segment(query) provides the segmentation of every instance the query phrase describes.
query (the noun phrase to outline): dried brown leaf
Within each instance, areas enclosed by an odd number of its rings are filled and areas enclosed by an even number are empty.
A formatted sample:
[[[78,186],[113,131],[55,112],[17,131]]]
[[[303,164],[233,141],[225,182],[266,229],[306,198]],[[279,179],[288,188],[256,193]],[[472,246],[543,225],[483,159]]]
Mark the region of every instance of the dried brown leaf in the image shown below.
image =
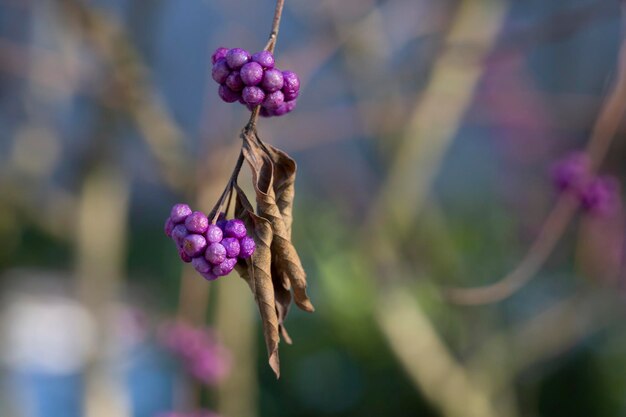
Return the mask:
[[[280,276],[287,276],[293,288],[295,302],[301,309],[310,312],[315,310],[306,292],[306,275],[298,255],[292,243],[280,210],[276,202],[276,197],[273,186],[273,178],[274,166],[266,147],[262,149],[263,143],[251,133],[243,135],[243,156],[251,167],[257,203],[258,214],[270,221],[273,230],[272,251],[276,274]]]
[[[291,231],[293,218],[292,216],[295,193],[295,183],[297,168],[296,162],[288,155],[283,151],[271,145],[266,144],[267,149],[273,162],[273,188],[275,193],[276,203],[283,218],[287,235],[291,238]]]
[[[271,248],[273,237],[272,227],[269,221],[255,214],[249,202],[240,188],[236,187],[237,193],[236,212],[240,218],[247,222],[256,244],[256,249],[252,257],[247,263],[247,270],[242,274],[242,264],[237,265],[237,270],[253,289],[254,296],[258,306],[262,322],[264,336],[268,353],[269,363],[278,378],[280,374],[278,347],[280,339],[278,318],[271,273]]]
[[[285,320],[289,311],[292,299],[290,288],[284,286],[279,274],[274,271],[274,267],[272,267],[272,277],[276,306],[277,318],[278,316],[279,331],[281,336],[287,344],[292,344],[292,340],[287,331],[285,325]],[[287,283],[289,285],[288,280]]]

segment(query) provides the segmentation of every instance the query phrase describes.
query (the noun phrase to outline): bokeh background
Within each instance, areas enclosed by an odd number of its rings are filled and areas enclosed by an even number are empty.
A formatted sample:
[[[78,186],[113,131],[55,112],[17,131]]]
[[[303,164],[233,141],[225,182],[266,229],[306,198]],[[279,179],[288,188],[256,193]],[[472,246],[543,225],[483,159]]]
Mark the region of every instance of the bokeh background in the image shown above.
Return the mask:
[[[219,46],[260,50],[265,45],[274,9],[273,1],[215,0],[0,0],[0,229],[1,331],[0,415],[8,417],[155,417],[169,411],[211,410],[222,417],[287,416],[420,416],[462,417],[555,416],[626,416],[626,331],[623,209],[609,217],[574,214],[538,272],[506,300],[477,306],[458,305],[445,297],[447,286],[471,287],[496,282],[516,267],[544,228],[544,222],[559,198],[550,183],[550,166],[568,152],[584,148],[620,72],[618,56],[623,35],[621,3],[616,0],[358,0],[287,0],[276,52],[278,66],[299,72],[303,85],[298,107],[290,116],[259,121],[260,137],[290,153],[299,163],[293,237],[308,272],[310,293],[318,311],[311,315],[293,309],[286,323],[295,344],[281,344],[281,378],[277,382],[268,365],[256,306],[246,284],[234,274],[209,284],[181,262],[162,230],[171,205],[182,200],[208,212],[223,189],[239,151],[238,133],[250,115],[243,106],[222,103],[210,74],[210,54]],[[194,326],[206,326],[225,352],[211,359],[229,371],[209,384],[196,382],[163,343],[163,325],[177,319]],[[600,172],[624,179],[624,126],[619,122]]]

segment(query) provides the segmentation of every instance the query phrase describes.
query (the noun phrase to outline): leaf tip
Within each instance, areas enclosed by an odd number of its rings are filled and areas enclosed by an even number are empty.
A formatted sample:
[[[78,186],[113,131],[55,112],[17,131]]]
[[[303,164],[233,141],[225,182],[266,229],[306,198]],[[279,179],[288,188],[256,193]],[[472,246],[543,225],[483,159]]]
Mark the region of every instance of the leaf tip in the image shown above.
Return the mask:
[[[277,380],[280,378],[280,364],[279,359],[278,352],[277,350],[273,352],[272,352],[269,357],[269,361],[268,361],[270,366],[274,372]]]

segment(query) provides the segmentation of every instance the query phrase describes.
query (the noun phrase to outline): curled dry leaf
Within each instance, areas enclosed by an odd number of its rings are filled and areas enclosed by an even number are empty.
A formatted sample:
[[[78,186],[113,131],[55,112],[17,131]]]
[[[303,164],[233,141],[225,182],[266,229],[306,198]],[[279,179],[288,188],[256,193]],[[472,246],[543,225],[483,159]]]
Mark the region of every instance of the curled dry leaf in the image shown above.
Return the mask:
[[[259,215],[270,221],[273,232],[272,249],[275,270],[279,277],[286,276],[293,288],[295,302],[301,309],[310,312],[315,310],[306,292],[306,275],[296,250],[291,242],[291,238],[276,200],[276,194],[274,189],[273,176],[275,167],[267,147],[252,133],[243,133],[243,154],[245,159],[251,167],[258,211]],[[288,206],[290,216],[293,197],[293,188],[290,204],[288,194],[285,200],[285,210]],[[282,195],[286,195],[284,186]]]
[[[236,212],[247,224],[253,235],[256,245],[256,249],[251,259],[247,261],[247,271],[241,274],[241,264],[237,265],[238,271],[253,290],[262,321],[264,337],[268,353],[269,363],[278,378],[280,374],[280,369],[278,349],[279,341],[279,326],[271,272],[271,246],[273,238],[272,228],[268,220],[253,213],[251,205],[240,188],[236,186],[237,195],[236,206]]]

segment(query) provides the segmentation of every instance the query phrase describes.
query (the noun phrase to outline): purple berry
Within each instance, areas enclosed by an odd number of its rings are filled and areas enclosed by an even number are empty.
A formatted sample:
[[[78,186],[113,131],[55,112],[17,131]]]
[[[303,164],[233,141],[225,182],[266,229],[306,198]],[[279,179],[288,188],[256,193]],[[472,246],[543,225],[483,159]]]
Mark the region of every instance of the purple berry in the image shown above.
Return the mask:
[[[212,54],[211,61],[214,65],[217,61],[221,59],[225,59],[227,52],[228,52],[228,48],[220,47],[215,50],[216,51]]]
[[[246,235],[246,229],[245,225],[243,221],[239,219],[231,219],[225,224],[224,232],[227,237],[233,237],[239,239]]]
[[[170,217],[173,223],[178,224],[183,222],[186,218],[186,217],[192,213],[191,208],[186,204],[180,203],[173,206],[171,210]]]
[[[268,94],[263,102],[263,107],[267,108],[268,110],[273,111],[279,108],[284,102],[284,94],[279,90]]]
[[[580,191],[584,183],[588,181],[591,171],[590,162],[588,156],[583,152],[572,152],[554,164],[551,170],[551,174],[554,184],[559,191],[569,190]]]
[[[224,213],[220,213],[220,214],[216,223],[217,226],[223,231],[224,231],[224,228],[227,222],[227,220]]]
[[[240,95],[239,93],[232,90],[228,87],[226,85],[222,84],[218,89],[218,93],[220,97],[224,101],[228,103],[232,103],[238,101]]]
[[[284,71],[282,72],[284,83],[282,87],[284,91],[299,91],[300,87],[300,82],[299,78],[295,72],[289,71]]]
[[[194,233],[202,234],[206,232],[209,226],[209,222],[207,216],[203,213],[199,211],[195,211],[185,219],[185,226],[189,232]]]
[[[220,59],[212,66],[212,77],[217,83],[222,84],[225,82],[231,71],[227,64],[225,59]]]
[[[270,93],[281,89],[284,83],[283,74],[280,70],[276,69],[269,69],[264,72],[262,83],[262,86],[266,93]]]
[[[221,241],[223,237],[223,232],[221,228],[216,225],[210,224],[212,225],[209,225],[206,233],[207,241],[210,243],[217,243]]]
[[[264,74],[263,69],[261,65],[255,62],[249,62],[242,67],[240,71],[241,79],[245,85],[250,86],[255,86],[261,82]]]
[[[261,88],[253,86],[248,86],[243,89],[242,93],[242,97],[244,101],[248,104],[252,106],[256,106],[262,103],[265,98],[265,94]]]
[[[240,249],[240,244],[238,239],[233,237],[225,237],[221,242],[221,243],[225,248],[227,257],[231,258],[235,258],[239,255]]]
[[[284,95],[284,99],[286,102],[293,101],[297,99],[299,95],[299,90],[291,91],[293,90],[286,91],[284,88],[280,91],[282,91]]]
[[[207,247],[207,242],[205,238],[201,235],[197,234],[190,234],[183,239],[182,244],[182,249],[188,256],[193,257],[197,256]]]
[[[201,273],[201,274],[205,279],[209,281],[213,281],[220,277],[218,277],[210,271],[209,271],[205,273]]]
[[[184,224],[180,224],[175,226],[172,230],[171,237],[174,241],[178,247],[181,247],[183,240],[189,233],[187,229]]]
[[[181,260],[186,263],[190,263],[192,259],[189,255],[186,254],[182,248],[180,248],[178,249],[179,255]]]
[[[231,69],[239,69],[250,60],[250,56],[249,52],[243,49],[239,48],[233,48],[228,51],[226,55],[226,61],[228,65]]]
[[[218,265],[214,266],[212,270],[213,274],[219,276],[224,276],[229,274],[234,268],[237,262],[236,258],[226,258],[223,262]]]
[[[264,107],[262,107],[259,113],[261,117],[271,117],[273,116],[273,112]]]
[[[244,84],[240,75],[240,71],[234,71],[230,73],[225,82],[226,86],[232,90],[237,92],[242,90],[244,86]]]
[[[202,274],[202,273],[206,273],[210,271],[212,267],[203,257],[196,257],[192,259],[191,263],[195,270]]]
[[[273,112],[275,116],[281,116],[290,112],[295,108],[297,100],[293,100],[291,101],[287,101],[282,104]]]
[[[240,239],[240,250],[239,257],[243,259],[246,259],[250,257],[254,252],[256,248],[256,245],[254,240],[249,236],[244,236],[244,237]]]
[[[261,65],[265,69],[270,69],[274,68],[275,61],[272,53],[266,50],[263,50],[252,55],[252,61],[253,61]]]
[[[205,257],[211,264],[218,265],[226,259],[226,250],[224,246],[220,243],[211,243],[206,250]]]
[[[167,236],[170,237],[173,229],[175,226],[175,224],[169,216],[166,220],[164,227],[164,231]]]
[[[618,193],[619,185],[617,181],[614,177],[607,176],[596,178],[587,184],[581,193],[580,197],[583,208],[589,212],[600,215],[608,214],[613,210],[618,207]]]

